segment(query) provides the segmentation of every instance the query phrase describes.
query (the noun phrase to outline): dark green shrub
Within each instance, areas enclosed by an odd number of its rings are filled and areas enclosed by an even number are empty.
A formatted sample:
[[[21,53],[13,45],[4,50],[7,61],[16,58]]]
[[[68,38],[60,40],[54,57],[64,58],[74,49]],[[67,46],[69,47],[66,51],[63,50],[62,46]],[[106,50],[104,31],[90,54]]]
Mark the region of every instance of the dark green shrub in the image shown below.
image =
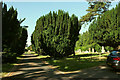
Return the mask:
[[[52,57],[62,57],[67,56],[71,54],[75,54],[74,53],[75,42],[79,39],[78,38],[79,31],[81,27],[79,23],[78,25],[78,18],[74,15],[73,14],[70,18],[69,14],[61,10],[58,10],[58,13],[53,12],[52,14],[50,11],[50,13],[46,15],[41,17],[37,20],[35,29],[31,37],[32,44],[33,44],[37,53],[41,53],[41,49],[43,53],[44,52],[46,53],[44,54],[50,55]]]

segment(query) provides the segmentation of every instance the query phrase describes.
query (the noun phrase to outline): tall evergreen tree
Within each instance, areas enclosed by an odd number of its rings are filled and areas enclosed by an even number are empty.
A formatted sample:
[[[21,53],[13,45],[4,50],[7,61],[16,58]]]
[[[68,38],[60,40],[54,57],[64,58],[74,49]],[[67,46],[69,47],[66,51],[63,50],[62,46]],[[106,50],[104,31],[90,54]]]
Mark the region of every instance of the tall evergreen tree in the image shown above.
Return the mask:
[[[19,21],[17,18],[17,10],[13,10],[15,9],[12,7],[7,11],[7,6],[8,5],[4,4],[2,6],[2,51],[5,52],[7,52],[1,56],[3,57],[2,60],[3,58],[2,62],[6,62],[13,61],[13,59],[14,59],[18,56],[24,52],[25,44],[26,46],[27,34],[27,30],[21,27],[20,25],[25,19]]]
[[[81,27],[81,25],[78,25],[78,18],[74,15],[73,14],[70,18],[69,14],[61,10],[58,10],[58,13],[53,12],[52,14],[50,10],[50,13],[44,16],[40,17],[37,21],[35,29],[31,37],[32,41],[31,39],[33,45],[35,46],[37,54],[38,53],[51,55],[49,56],[53,57],[64,57],[74,53],[75,42],[79,39],[78,38],[79,31]]]

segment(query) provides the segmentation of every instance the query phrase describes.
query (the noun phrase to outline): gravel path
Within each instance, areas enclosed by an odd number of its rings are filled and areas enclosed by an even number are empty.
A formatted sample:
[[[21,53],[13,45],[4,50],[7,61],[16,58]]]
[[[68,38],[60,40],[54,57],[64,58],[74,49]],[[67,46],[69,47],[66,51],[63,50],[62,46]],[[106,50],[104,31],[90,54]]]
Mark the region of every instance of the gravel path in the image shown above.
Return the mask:
[[[67,72],[58,71],[57,69],[53,69],[49,64],[46,64],[42,61],[36,56],[32,54],[25,54],[23,57],[23,58],[19,63],[15,69],[15,70],[10,73],[9,76],[3,78],[2,80],[80,80],[81,78],[83,79],[98,78],[104,78],[113,80],[111,79],[115,78],[113,79],[117,79],[119,80],[120,78],[120,72],[115,71],[109,68],[108,68],[104,65],[96,67],[94,67],[87,69],[77,71]]]

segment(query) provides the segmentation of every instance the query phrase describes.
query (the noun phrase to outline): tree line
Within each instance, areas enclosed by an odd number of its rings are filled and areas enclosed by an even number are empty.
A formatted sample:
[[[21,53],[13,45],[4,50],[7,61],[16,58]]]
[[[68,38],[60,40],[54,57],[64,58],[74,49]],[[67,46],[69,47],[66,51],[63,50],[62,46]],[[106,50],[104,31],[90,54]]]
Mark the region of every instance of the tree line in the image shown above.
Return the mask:
[[[108,46],[101,45],[99,44],[94,40],[93,39],[91,36],[92,35],[88,32],[90,31],[88,31],[84,32],[84,33],[79,35],[79,39],[76,43],[75,50],[77,50],[81,49],[82,51],[86,51],[87,50],[88,52],[90,47],[92,51],[92,48],[94,48],[95,52],[98,51],[96,52],[101,52],[102,48],[102,46],[104,46],[106,51],[110,51],[114,49],[114,48],[107,45]]]
[[[80,48],[84,50],[86,50],[90,48],[95,48],[96,51],[100,52],[101,50],[101,46],[105,46],[105,49],[108,50],[112,50],[118,46],[120,42],[119,41],[119,21],[120,17],[119,12],[120,8],[119,7],[120,4],[117,5],[115,9],[109,10],[108,9],[110,5],[110,2],[89,2],[90,6],[87,10],[89,13],[84,16],[79,20],[77,18],[74,14],[70,17],[69,14],[61,10],[58,10],[58,14],[53,11],[53,13],[52,14],[50,10],[50,13],[46,15],[41,17],[37,20],[35,29],[31,37],[32,46],[35,50],[37,53],[42,54],[50,55],[52,57],[63,57],[67,56],[71,54],[75,54],[74,52],[74,48],[76,49]],[[78,34],[80,29],[81,29],[81,25],[82,25],[87,22],[90,22],[93,21],[89,27],[89,30],[86,32],[82,34]],[[98,18],[95,17],[98,16]],[[79,35],[79,37],[77,36]],[[79,40],[77,39],[79,38]],[[77,40],[77,44],[76,42]]]
[[[2,4],[2,53],[3,51],[2,58],[2,62],[4,63],[8,62],[12,62],[15,61],[17,56],[19,56],[24,53],[27,37],[28,36],[26,27],[20,26],[20,24],[26,19],[20,20],[17,19],[17,14],[18,16],[17,10],[14,9],[13,6],[8,10],[7,11],[7,6],[4,2],[4,4]]]
[[[95,19],[93,21],[90,25],[88,31],[84,33],[79,35],[79,39],[76,43],[76,50],[80,48],[83,50],[88,50],[90,48],[95,48],[96,51],[100,52],[101,50],[101,46],[105,46],[106,51],[108,50],[112,50],[119,46],[120,44],[120,32],[119,34],[120,28],[120,12],[119,14],[120,10],[120,2],[117,6],[116,4],[116,7],[112,9],[107,11],[103,14],[99,16]]]
[[[90,9],[86,10],[90,12],[84,16],[79,20],[78,21],[78,17],[73,14],[72,16],[69,16],[69,13],[62,10],[58,10],[58,12],[51,12],[51,11],[47,14],[42,16],[37,20],[34,32],[32,33],[31,38],[32,48],[34,48],[35,52],[39,54],[45,55],[49,55],[52,57],[56,58],[60,57],[60,58],[74,54],[75,56],[75,49],[81,48],[81,49],[85,50],[89,48],[95,48],[96,51],[100,51],[101,50],[101,46],[105,46],[106,51],[107,50],[111,50],[119,45],[120,41],[120,32],[119,34],[120,26],[120,12],[119,14],[120,7],[120,3],[114,8],[111,10],[107,10],[109,6],[109,3],[107,3],[103,4],[103,2],[97,3],[99,2],[93,2],[93,4],[89,2],[90,6],[89,8]],[[26,43],[27,37],[27,29],[24,27],[19,25],[26,19],[20,20],[18,20],[17,17],[17,10],[13,10],[15,9],[12,7],[8,10],[7,11],[7,6],[5,3],[2,7],[2,27],[3,25],[2,31],[3,35],[2,36],[2,51],[6,53],[2,55],[3,57],[3,62],[9,62],[15,60],[17,56],[20,56],[24,51]],[[79,34],[79,32],[83,23],[91,21],[89,22],[93,21],[89,27],[89,30],[86,32],[82,34]],[[95,19],[96,16],[98,16],[99,17]],[[99,13],[101,14],[96,14]],[[77,40],[77,44],[76,42]]]

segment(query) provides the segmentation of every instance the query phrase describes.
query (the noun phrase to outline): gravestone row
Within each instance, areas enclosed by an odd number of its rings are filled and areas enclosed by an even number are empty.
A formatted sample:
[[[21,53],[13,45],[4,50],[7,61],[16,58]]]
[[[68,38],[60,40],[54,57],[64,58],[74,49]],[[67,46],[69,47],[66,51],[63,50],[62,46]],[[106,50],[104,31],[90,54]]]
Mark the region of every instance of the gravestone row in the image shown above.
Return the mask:
[[[80,48],[77,52],[82,53],[82,52],[89,53],[95,53],[95,52],[94,48],[91,49],[90,47],[88,52],[86,49],[86,51],[82,51]],[[102,46],[101,53],[105,53],[105,50],[104,46]],[[107,52],[109,52],[108,50]],[[98,53],[97,51],[96,53]]]

